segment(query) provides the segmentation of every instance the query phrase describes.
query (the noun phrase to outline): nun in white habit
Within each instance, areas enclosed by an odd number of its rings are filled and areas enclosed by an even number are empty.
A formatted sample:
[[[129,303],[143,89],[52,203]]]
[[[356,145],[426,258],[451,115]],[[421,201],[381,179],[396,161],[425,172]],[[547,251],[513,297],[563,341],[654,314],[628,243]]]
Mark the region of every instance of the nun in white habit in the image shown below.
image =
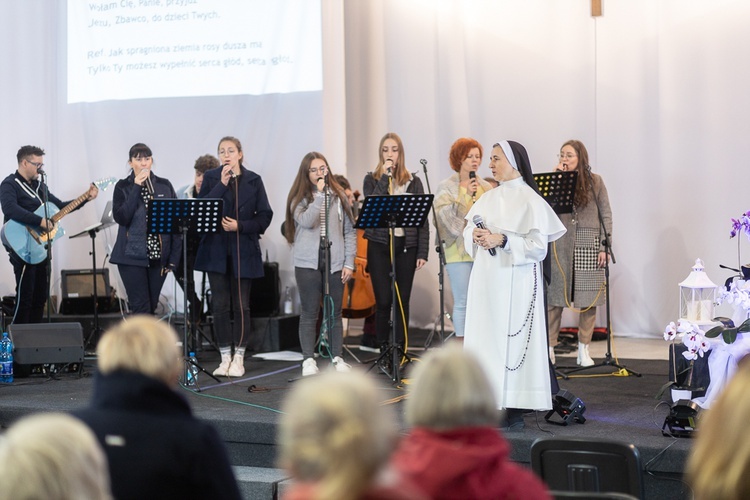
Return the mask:
[[[545,320],[544,283],[542,264],[547,252],[548,243],[561,237],[567,230],[547,202],[538,194],[527,152],[521,144],[513,141],[503,141],[494,145],[490,157],[490,168],[499,186],[483,195],[468,212],[464,236],[465,249],[474,259],[468,290],[464,347],[478,357],[493,385],[499,408],[507,410],[505,426],[511,429],[523,428],[523,410],[550,410],[552,405]]]

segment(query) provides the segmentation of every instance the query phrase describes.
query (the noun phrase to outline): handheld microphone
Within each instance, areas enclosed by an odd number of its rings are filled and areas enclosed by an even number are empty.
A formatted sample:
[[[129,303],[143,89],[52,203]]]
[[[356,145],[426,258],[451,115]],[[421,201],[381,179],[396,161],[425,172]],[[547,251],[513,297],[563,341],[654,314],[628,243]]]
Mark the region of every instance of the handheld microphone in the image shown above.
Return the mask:
[[[386,168],[388,175],[392,175],[393,166],[394,166],[393,160],[389,159],[388,159],[384,161],[386,162],[385,163],[390,165],[386,167]]]
[[[472,220],[476,227],[480,229],[487,229],[485,225],[481,216],[479,215],[475,215]],[[495,248],[489,248],[488,250],[491,256],[495,256],[496,252]]]
[[[470,181],[476,178],[476,172],[474,171],[470,171],[469,173],[469,177]],[[476,192],[475,190],[472,194],[472,200],[475,201],[476,201]]]
[[[145,181],[149,194],[153,195],[154,193],[154,188],[150,178],[150,172],[149,174],[145,179]]]

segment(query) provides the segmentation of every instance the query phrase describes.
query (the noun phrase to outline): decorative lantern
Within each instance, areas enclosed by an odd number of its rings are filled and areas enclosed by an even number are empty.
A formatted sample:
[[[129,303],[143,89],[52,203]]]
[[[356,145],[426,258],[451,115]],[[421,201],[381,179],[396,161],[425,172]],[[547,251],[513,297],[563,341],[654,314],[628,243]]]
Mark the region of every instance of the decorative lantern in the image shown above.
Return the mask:
[[[712,282],[704,271],[704,262],[697,258],[690,274],[684,281],[679,284],[680,290],[680,319],[685,319],[699,325],[713,323],[714,311],[716,296],[717,285]]]

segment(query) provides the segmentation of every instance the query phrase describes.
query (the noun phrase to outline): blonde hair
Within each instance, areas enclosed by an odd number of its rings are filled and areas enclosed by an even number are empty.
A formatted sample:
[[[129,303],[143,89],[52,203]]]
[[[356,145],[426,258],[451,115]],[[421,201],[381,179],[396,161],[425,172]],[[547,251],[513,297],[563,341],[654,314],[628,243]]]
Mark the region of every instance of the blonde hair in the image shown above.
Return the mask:
[[[81,421],[69,415],[61,413],[44,413],[23,418],[13,425],[0,440],[0,469],[2,476],[0,483],[0,499],[27,500],[44,498],[53,499],[99,500],[112,498],[106,456],[92,431]]]
[[[178,336],[171,326],[151,316],[142,315],[131,317],[121,322],[104,334],[99,342],[97,350],[99,371],[103,374],[108,374],[118,370],[125,370],[137,372],[171,385],[175,383],[179,375],[181,367],[181,353],[177,346]]]
[[[747,431],[746,416],[750,408],[750,401],[747,397],[747,388],[750,384],[750,364],[746,361],[740,364],[737,371],[710,409],[705,411],[698,426],[697,437],[687,464],[687,472],[697,500],[708,499],[738,500],[750,497],[750,435]]]
[[[389,457],[396,436],[395,417],[389,409],[380,405],[377,386],[367,374],[353,372],[349,373],[331,372],[299,381],[283,404],[284,414],[280,420],[279,444],[281,465],[290,471],[295,479],[304,482],[316,483],[316,498],[323,499],[333,498],[345,500],[358,498],[372,483],[377,473]]]
[[[405,403],[405,421],[410,426],[426,427],[437,430],[447,430],[459,427],[472,426],[497,426],[500,415],[491,385],[477,359],[471,354],[463,350],[462,346],[455,341],[444,347],[431,350],[413,370],[408,399]]]

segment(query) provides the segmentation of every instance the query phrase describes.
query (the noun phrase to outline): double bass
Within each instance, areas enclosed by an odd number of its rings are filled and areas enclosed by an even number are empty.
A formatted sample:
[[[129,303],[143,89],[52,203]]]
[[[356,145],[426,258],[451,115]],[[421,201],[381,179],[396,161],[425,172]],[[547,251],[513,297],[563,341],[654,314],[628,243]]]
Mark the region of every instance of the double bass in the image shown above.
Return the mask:
[[[357,239],[357,248],[354,265],[354,270],[351,278],[344,287],[342,305],[342,318],[355,319],[365,318],[371,315],[375,312],[375,298],[370,275],[367,271],[367,241],[364,237],[364,229],[356,229]],[[359,194],[358,191],[354,193],[356,205]]]

